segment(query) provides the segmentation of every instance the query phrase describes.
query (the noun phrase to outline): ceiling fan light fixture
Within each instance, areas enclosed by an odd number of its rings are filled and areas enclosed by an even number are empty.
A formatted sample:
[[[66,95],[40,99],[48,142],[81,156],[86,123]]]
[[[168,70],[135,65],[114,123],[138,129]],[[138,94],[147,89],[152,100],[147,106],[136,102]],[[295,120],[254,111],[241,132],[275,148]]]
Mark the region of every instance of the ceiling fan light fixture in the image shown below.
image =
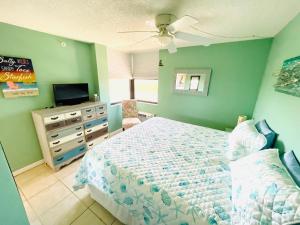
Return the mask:
[[[162,36],[158,36],[158,40],[160,44],[164,47],[170,44],[170,43],[173,39],[173,37],[168,35],[164,35]]]

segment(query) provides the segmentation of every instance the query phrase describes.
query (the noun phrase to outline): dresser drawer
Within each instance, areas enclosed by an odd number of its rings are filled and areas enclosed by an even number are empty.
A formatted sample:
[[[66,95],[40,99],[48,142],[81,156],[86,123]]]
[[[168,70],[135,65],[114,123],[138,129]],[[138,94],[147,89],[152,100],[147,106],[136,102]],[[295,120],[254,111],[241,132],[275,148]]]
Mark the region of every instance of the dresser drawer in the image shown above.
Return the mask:
[[[107,105],[99,105],[101,106],[96,106],[95,108],[96,112],[106,112],[107,111],[106,106]]]
[[[75,148],[67,152],[62,155],[58,156],[53,159],[54,165],[57,165],[62,163],[85,152],[86,152],[87,149],[85,145],[81,145],[81,146]]]
[[[45,127],[47,131],[49,131],[59,128],[64,127],[66,125],[65,122],[66,121],[58,121],[60,122],[50,123],[52,124],[47,124]]]
[[[97,125],[88,129],[85,129],[85,133],[86,135],[90,133],[92,133],[98,130],[100,130],[106,127],[108,127],[108,123],[102,123],[104,124]]]
[[[88,108],[82,109],[82,114],[84,115],[88,115],[95,114],[95,107],[90,107],[92,108]]]
[[[65,118],[64,114],[56,114],[58,115],[54,115],[47,117],[44,118],[44,123],[47,124],[55,123],[60,121],[65,120]]]
[[[84,126],[85,129],[91,128],[98,125],[109,122],[107,121],[107,117],[103,117],[92,121],[90,121],[85,123]]]
[[[106,134],[89,142],[87,144],[88,149],[91,149],[98,144],[99,144],[105,140],[109,138],[109,134]]]
[[[68,151],[76,147],[83,145],[85,142],[85,141],[84,137],[79,137],[81,138],[78,138],[72,141],[66,143],[54,148],[51,148],[51,152],[53,157],[55,157],[59,155],[63,154]]]
[[[107,126],[106,128],[100,129],[102,130],[98,130],[92,133],[86,135],[86,141],[88,142],[93,140],[103,135],[107,134],[108,130]]]
[[[81,122],[82,121],[82,117],[80,116],[78,117],[71,118],[66,120],[66,124],[69,125],[75,124]]]
[[[72,111],[74,112],[70,112],[63,114],[65,115],[65,119],[69,119],[79,117],[81,116],[81,111]]]
[[[64,137],[53,141],[50,141],[49,144],[50,148],[52,148],[58,146],[67,142],[83,136],[83,131],[82,131],[75,133]]]
[[[88,115],[84,115],[83,118],[84,121],[91,120],[96,118],[96,114],[86,114]]]
[[[78,125],[78,126],[73,127],[63,130],[61,130],[49,133],[48,135],[47,133],[47,137],[48,141],[52,141],[63,138],[64,137],[72,134],[75,133],[82,131],[83,131],[83,127],[82,125]]]

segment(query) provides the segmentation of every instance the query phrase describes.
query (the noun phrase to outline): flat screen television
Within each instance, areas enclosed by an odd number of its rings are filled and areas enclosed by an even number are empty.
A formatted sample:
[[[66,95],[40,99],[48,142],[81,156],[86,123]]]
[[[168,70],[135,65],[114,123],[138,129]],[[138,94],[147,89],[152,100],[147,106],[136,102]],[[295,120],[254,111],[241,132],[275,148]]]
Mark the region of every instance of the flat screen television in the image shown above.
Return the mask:
[[[75,83],[71,84],[53,84],[53,89],[55,104],[56,106],[71,105],[79,104],[84,102],[89,101],[88,83]]]

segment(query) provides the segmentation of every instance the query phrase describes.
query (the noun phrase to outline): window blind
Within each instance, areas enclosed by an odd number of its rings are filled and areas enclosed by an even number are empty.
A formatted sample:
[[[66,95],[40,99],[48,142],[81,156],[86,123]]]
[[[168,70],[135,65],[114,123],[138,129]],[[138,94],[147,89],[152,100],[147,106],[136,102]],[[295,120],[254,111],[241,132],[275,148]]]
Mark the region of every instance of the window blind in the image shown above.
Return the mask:
[[[134,79],[158,79],[159,69],[159,51],[154,51],[152,52],[145,52],[133,53],[132,56],[132,74]]]

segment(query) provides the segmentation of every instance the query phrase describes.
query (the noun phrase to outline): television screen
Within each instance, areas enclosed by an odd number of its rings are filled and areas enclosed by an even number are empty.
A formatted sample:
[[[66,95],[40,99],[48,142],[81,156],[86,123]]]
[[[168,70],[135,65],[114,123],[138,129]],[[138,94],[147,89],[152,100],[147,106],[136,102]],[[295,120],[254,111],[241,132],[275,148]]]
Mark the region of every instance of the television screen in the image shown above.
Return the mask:
[[[75,84],[53,84],[53,89],[55,102],[56,106],[68,105],[72,105],[79,104],[83,102],[89,101],[88,83],[77,83]]]

